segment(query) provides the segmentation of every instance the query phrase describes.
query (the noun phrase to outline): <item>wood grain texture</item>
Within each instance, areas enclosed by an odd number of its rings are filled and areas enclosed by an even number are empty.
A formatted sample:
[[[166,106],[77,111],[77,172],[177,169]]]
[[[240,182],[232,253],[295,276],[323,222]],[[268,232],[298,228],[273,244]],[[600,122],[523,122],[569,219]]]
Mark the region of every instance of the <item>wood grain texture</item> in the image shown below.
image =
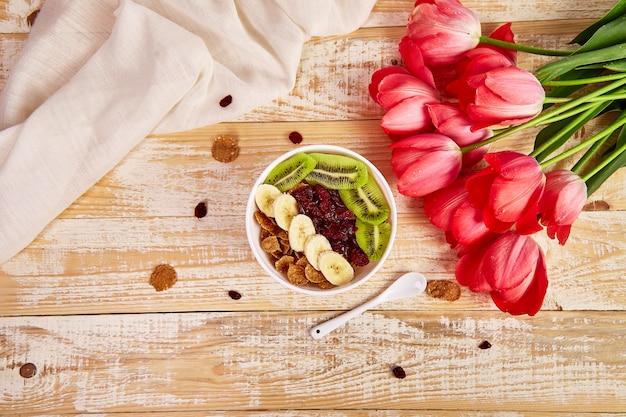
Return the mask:
[[[281,312],[158,314],[139,315],[0,318],[4,350],[0,358],[5,364],[0,379],[6,411],[17,412],[25,408],[37,412],[60,413],[78,411],[90,413],[177,409],[181,410],[348,409],[392,409],[487,410],[610,412],[622,411],[626,398],[626,352],[623,328],[626,323],[621,313],[590,312],[584,318],[574,313],[548,313],[532,319],[511,317],[504,319],[486,311],[467,314],[417,311],[368,312],[322,340],[312,341],[306,330],[322,319],[333,316],[332,312],[316,313]],[[37,376],[24,381],[18,374],[19,367],[28,361],[38,367]],[[397,380],[390,370],[400,364],[408,376]],[[477,346],[486,339],[493,345],[489,350]]]
[[[291,131],[301,132],[305,144],[326,143],[345,146],[363,154],[383,172],[395,191],[396,182],[389,165],[388,140],[378,125],[383,112],[366,95],[371,72],[400,58],[396,48],[415,0],[379,0],[364,27],[345,36],[312,39],[305,44],[294,90],[230,123],[145,138],[128,156],[49,225],[35,241],[14,258],[0,265],[0,415],[88,416],[357,417],[581,417],[626,415],[626,239],[623,234],[626,223],[626,172],[620,170],[592,196],[564,248],[542,234],[534,236],[546,252],[551,284],[542,310],[536,317],[513,317],[499,312],[487,296],[463,290],[460,300],[449,302],[422,296],[378,306],[318,342],[309,337],[308,328],[370,299],[404,271],[420,271],[430,279],[453,279],[456,255],[422,213],[422,201],[395,194],[401,227],[390,258],[376,277],[349,293],[325,297],[300,296],[275,283],[252,258],[244,230],[245,203],[255,178],[272,159],[295,146],[287,139]],[[548,48],[557,48],[615,4],[613,0],[507,0],[466,0],[463,4],[476,10],[486,33],[502,22],[511,21],[518,41]],[[44,0],[0,0],[0,89],[10,74],[29,35],[28,15],[41,6]],[[239,139],[240,155],[233,163],[219,163],[210,156],[213,139],[225,133]],[[169,262],[178,272],[178,282],[169,291],[157,292],[147,283],[154,266]],[[528,152],[528,137],[516,135],[494,146]],[[531,71],[550,59],[519,54],[519,65]],[[38,367],[35,377],[23,378],[18,370],[28,362]],[[206,201],[210,215],[202,219],[194,218],[194,206]],[[406,379],[394,378],[391,369],[398,364],[406,370]],[[490,350],[477,347],[484,339],[492,343]],[[238,301],[228,296],[231,289],[242,294]]]

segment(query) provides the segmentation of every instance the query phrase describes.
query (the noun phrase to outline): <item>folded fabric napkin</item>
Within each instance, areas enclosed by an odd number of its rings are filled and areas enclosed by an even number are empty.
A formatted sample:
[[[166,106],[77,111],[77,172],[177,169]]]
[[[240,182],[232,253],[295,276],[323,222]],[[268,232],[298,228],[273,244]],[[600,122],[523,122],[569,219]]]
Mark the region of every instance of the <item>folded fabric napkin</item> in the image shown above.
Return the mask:
[[[30,243],[45,226],[112,168],[148,134],[181,131],[232,119],[291,90],[294,84],[303,45],[310,37],[349,33],[364,24],[376,0],[104,0],[98,1],[46,0],[21,54],[0,94],[0,263],[9,259]],[[230,94],[233,103],[224,107],[219,102]]]

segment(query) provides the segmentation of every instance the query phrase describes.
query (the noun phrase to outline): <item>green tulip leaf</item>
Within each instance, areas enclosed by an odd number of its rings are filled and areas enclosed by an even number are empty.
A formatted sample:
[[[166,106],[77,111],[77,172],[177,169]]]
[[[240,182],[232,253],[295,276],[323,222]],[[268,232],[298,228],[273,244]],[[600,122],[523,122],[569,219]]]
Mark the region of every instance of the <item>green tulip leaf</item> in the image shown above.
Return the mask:
[[[586,181],[587,189],[587,195],[589,196],[593,194],[614,172],[623,167],[626,166],[626,152],[623,152],[602,169]],[[622,127],[616,143],[616,149],[623,147],[626,143],[626,127]]]
[[[554,79],[574,69],[602,63],[613,62],[619,60],[626,59],[626,43],[622,43],[591,51],[574,54],[568,56],[549,63],[536,70],[535,74],[541,82]]]
[[[626,0],[620,0],[615,6],[600,19],[590,26],[585,29],[574,38],[570,43],[582,45],[589,41],[599,28],[621,17],[626,14]]]
[[[591,70],[595,69],[604,70],[609,70],[618,73],[626,72],[626,59],[623,59],[615,61],[587,65],[579,67],[573,71]],[[561,75],[561,79],[563,79]]]
[[[613,45],[626,42],[626,14],[598,28],[589,40],[576,50],[575,54],[601,49]]]
[[[604,66],[605,69],[616,72],[626,72],[626,59],[623,59],[611,62],[610,62],[605,65]]]
[[[592,119],[605,112],[611,110],[611,102],[604,102],[599,104],[591,110],[579,115],[574,115],[568,118],[558,121],[549,124],[538,133],[535,139],[534,149],[537,149],[545,143],[551,141],[548,147],[535,156],[537,161],[541,162],[547,158],[555,151],[568,141],[576,132]]]

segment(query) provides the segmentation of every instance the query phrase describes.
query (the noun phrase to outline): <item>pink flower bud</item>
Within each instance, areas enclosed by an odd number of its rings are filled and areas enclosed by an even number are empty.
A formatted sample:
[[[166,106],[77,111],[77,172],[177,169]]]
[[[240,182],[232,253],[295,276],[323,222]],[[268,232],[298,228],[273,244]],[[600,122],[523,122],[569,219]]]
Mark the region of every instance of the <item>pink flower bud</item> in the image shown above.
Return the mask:
[[[523,234],[528,234],[536,232],[542,229],[537,220],[538,202],[543,192],[545,181],[545,177],[540,166],[535,159],[529,156],[512,151],[503,151],[494,153],[488,153],[483,156],[489,166],[470,177],[466,183],[469,199],[472,205],[483,210],[483,219],[486,225],[490,230],[498,233],[505,232],[515,225],[518,231]]]
[[[457,177],[461,168],[462,153],[454,141],[448,137],[443,135],[430,133],[416,135],[400,140],[390,145],[392,149],[391,164],[394,172],[398,178],[398,191],[404,195],[414,197],[422,197],[432,192],[445,187],[452,183]]]
[[[536,314],[542,306],[548,285],[547,272],[543,251],[531,237],[526,235],[521,235],[514,231],[510,231],[489,240],[484,240],[474,245],[463,248],[459,254],[460,258],[455,273],[459,284],[468,286],[473,292],[489,292],[493,301],[500,310],[515,315],[527,314],[532,316]]]
[[[477,46],[481,35],[480,21],[473,11],[465,7],[457,0],[418,0],[407,25],[407,34],[421,49],[424,61],[429,66],[438,66],[454,64],[461,57],[463,53]]]
[[[461,147],[474,144],[491,137],[493,132],[487,128],[475,130],[471,129],[471,121],[463,111],[457,105],[451,104],[442,104],[437,103],[427,105],[430,117],[435,128],[435,132],[445,135],[451,138]],[[480,161],[489,148],[487,145],[463,154],[463,169],[471,167]]]
[[[523,123],[533,118],[541,112],[545,95],[545,91],[534,75],[529,72],[514,66],[493,68],[487,72],[462,78],[455,87],[455,92],[458,96],[459,105],[464,109],[473,123],[473,128],[487,127],[502,128]]]
[[[420,79],[409,74],[394,73],[386,76],[379,82],[378,89],[377,101],[384,109],[389,110],[404,100],[416,97],[421,97],[425,103],[435,103],[439,102],[439,97],[438,92]]]
[[[556,170],[546,174],[546,184],[544,193],[539,203],[539,210],[542,224],[547,227],[547,233],[549,237],[553,239],[556,237],[561,245],[565,244],[569,236],[572,225],[578,217],[582,210],[587,198],[587,188],[585,182],[576,174],[568,170]]]

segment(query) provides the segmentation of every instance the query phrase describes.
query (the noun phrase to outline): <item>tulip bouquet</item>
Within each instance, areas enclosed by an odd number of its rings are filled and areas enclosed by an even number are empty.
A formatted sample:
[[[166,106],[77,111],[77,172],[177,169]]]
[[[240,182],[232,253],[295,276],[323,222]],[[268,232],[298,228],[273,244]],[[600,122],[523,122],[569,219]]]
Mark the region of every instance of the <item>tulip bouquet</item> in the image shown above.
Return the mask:
[[[404,64],[382,68],[373,73],[369,90],[372,99],[384,109],[381,126],[391,140],[391,164],[400,194],[424,199],[424,209],[432,224],[445,231],[446,241],[459,252],[455,275],[458,282],[475,292],[488,292],[498,308],[513,315],[535,315],[541,308],[548,285],[545,255],[532,236],[545,229],[548,236],[564,245],[587,199],[605,180],[626,162],[626,0],[621,0],[600,20],[579,34],[565,50],[547,50],[515,43],[510,23],[501,26],[488,36],[483,36],[477,15],[457,0],[417,0],[398,48]],[[490,143],[530,128],[534,131],[532,152],[525,154],[510,150],[489,152]],[[532,73],[516,66],[517,53],[527,53],[554,56],[554,60]],[[611,122],[599,133],[570,146],[576,132],[597,117],[609,118]],[[556,163],[583,154],[570,168],[554,167]]]

